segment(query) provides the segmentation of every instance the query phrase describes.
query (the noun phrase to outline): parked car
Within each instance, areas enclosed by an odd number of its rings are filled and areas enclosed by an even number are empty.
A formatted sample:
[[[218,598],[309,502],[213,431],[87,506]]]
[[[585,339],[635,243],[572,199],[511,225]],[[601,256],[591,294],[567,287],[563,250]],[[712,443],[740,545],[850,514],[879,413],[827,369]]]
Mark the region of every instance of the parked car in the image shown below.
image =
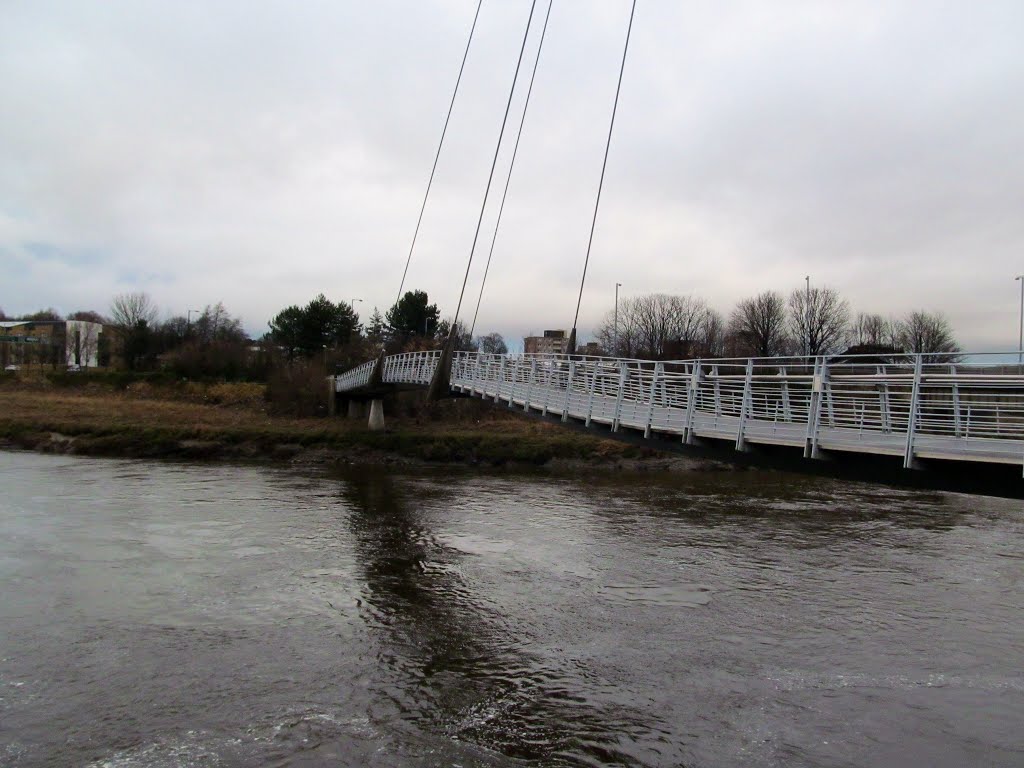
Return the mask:
[[[19,370],[19,366],[12,364],[8,365],[4,368],[5,373],[6,372],[15,372]]]
[[[68,364],[66,368],[67,372],[80,372],[82,367],[78,364],[71,363],[73,364]]]

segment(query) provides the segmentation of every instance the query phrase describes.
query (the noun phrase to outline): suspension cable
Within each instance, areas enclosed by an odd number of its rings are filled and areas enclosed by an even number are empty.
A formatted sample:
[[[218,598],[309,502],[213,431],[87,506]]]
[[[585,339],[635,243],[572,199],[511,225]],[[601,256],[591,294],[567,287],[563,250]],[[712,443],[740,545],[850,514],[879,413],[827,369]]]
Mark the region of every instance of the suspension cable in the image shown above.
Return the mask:
[[[535,79],[552,7],[554,0],[549,0],[528,88],[526,95],[521,118],[497,217],[483,277],[469,334],[472,339],[491,262],[514,167],[529,105]]]
[[[424,197],[418,217],[396,300],[396,305],[400,300],[420,228],[446,134],[471,44],[483,0],[478,0],[477,6],[461,64],[435,157]]]
[[[521,66],[536,4],[536,0],[532,0],[530,11],[511,87],[497,143],[473,240],[456,311],[453,318],[449,338],[450,342],[455,339],[458,320],[474,254],[480,231],[504,133],[508,118],[517,80]]]
[[[604,156],[588,243],[576,310],[570,337],[570,355],[574,352],[577,325],[586,275],[596,224],[612,135],[619,98],[635,9],[637,0],[633,0],[617,85]]]

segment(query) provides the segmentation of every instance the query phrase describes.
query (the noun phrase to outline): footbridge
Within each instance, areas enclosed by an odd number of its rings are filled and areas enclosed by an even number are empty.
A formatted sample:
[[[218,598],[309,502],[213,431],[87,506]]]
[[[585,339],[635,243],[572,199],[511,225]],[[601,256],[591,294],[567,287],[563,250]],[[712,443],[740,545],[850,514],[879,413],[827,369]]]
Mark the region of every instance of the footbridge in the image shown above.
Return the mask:
[[[712,444],[743,454],[763,448],[782,449],[805,462],[850,460],[859,455],[883,456],[892,467],[927,470],[932,463],[1016,467],[1016,478],[1024,475],[1024,368],[1005,364],[1006,355],[901,354],[890,357],[854,356],[653,361],[571,355],[498,355],[469,352],[455,352],[445,366],[441,350],[383,356],[333,378],[332,387],[338,398],[377,400],[390,388],[440,388],[440,396],[473,396],[525,413],[604,432],[606,436],[639,438],[655,445],[682,448]]]

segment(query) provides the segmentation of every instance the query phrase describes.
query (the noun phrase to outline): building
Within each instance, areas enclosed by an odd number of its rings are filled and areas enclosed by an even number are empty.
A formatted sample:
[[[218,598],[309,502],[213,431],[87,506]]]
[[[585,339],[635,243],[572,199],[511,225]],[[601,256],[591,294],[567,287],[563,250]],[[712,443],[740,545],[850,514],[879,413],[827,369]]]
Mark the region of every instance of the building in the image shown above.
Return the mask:
[[[96,367],[99,363],[100,339],[104,329],[103,324],[77,320],[60,321],[52,320],[0,320],[0,367],[11,365],[76,365],[82,367]]]
[[[568,347],[568,338],[566,330],[545,330],[542,336],[530,336],[524,338],[524,353],[529,354],[565,354]]]

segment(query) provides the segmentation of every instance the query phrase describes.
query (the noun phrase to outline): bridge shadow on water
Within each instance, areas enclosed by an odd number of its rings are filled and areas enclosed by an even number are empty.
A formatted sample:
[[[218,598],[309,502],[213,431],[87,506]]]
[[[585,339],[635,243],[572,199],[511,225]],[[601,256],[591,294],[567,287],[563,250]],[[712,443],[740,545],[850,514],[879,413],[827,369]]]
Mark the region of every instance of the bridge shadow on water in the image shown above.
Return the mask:
[[[479,745],[508,757],[554,764],[650,765],[669,759],[674,766],[683,764],[668,725],[652,721],[651,714],[580,692],[579,677],[588,674],[563,657],[538,655],[530,647],[538,641],[506,618],[500,606],[485,604],[462,573],[466,553],[447,544],[433,532],[428,508],[446,507],[449,492],[436,486],[412,488],[382,472],[361,472],[344,478],[342,494],[353,510],[350,519],[358,566],[365,584],[360,613],[379,639],[378,659],[385,676],[378,693],[396,707],[403,717],[428,733],[439,733],[460,742]]]
[[[922,614],[930,622],[941,584],[967,576],[964,563],[949,565],[963,539],[987,540],[1005,521],[1008,504],[1003,500],[857,483],[775,471],[714,471],[677,473],[508,471],[434,467],[390,476],[387,470],[343,470],[339,476],[361,586],[359,613],[368,628],[378,668],[368,685],[387,717],[398,717],[424,733],[491,751],[497,761],[525,759],[545,765],[655,765],[728,764],[701,759],[744,741],[775,716],[757,707],[789,707],[791,696],[775,684],[794,663],[785,649],[795,638],[822,652],[826,670],[833,668],[829,648],[843,646],[846,633],[871,647],[861,661],[867,670],[900,632],[913,605],[888,596],[904,587],[928,598]],[[836,601],[824,608],[806,589],[807,580]]]

